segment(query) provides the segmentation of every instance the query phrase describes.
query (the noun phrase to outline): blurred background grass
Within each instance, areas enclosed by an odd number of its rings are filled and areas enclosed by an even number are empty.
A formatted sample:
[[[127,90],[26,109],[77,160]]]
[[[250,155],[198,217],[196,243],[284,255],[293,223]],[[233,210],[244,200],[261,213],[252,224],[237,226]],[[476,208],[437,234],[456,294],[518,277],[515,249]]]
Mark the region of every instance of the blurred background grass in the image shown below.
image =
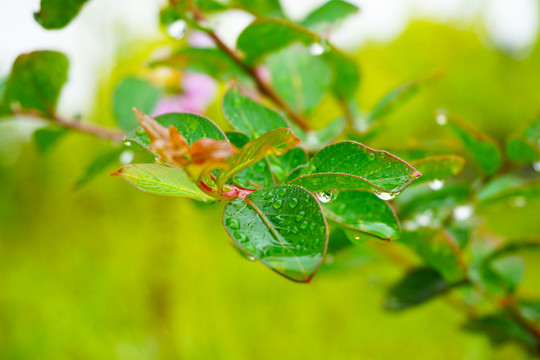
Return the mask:
[[[493,349],[486,338],[461,331],[464,316],[440,299],[403,313],[389,313],[382,308],[386,288],[400,277],[403,269],[378,251],[381,246],[399,256],[411,257],[399,244],[371,243],[354,249],[355,255],[336,256],[307,286],[289,282],[259,264],[241,258],[231,246],[221,223],[221,205],[203,206],[190,201],[151,197],[139,192],[118,179],[103,175],[76,192],[72,185],[86,165],[106,144],[83,135],[71,134],[46,156],[39,155],[32,144],[24,144],[16,163],[0,163],[0,359],[404,359],[516,359],[528,356],[512,344]],[[540,108],[540,49],[537,45],[529,56],[518,60],[486,46],[474,31],[417,21],[396,41],[386,45],[368,44],[356,56],[363,71],[363,87],[358,95],[362,105],[370,108],[388,89],[434,70],[442,70],[447,74],[387,120],[384,133],[370,146],[400,148],[414,142],[444,138],[446,130],[433,121],[433,110],[443,106],[502,141],[508,134],[537,115]],[[529,201],[524,208],[488,209],[486,228],[506,236],[540,232],[539,202]],[[527,259],[526,280],[521,292],[526,295],[540,295],[538,280],[540,258],[532,254]],[[110,87],[107,81],[97,99],[95,120],[106,124],[110,118]],[[336,109],[328,102],[319,108],[315,117],[321,122],[332,119]],[[217,104],[211,108],[209,116],[223,123]],[[136,59],[129,66],[139,66]]]

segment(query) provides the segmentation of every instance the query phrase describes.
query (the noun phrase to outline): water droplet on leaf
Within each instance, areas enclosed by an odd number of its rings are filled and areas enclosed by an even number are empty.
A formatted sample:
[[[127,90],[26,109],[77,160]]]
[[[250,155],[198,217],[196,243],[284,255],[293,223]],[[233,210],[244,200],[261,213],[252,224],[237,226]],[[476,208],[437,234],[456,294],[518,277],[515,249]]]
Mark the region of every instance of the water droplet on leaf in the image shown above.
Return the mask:
[[[301,211],[296,215],[295,219],[297,222],[301,221],[305,216],[305,211]]]
[[[138,128],[136,131],[136,135],[141,136],[145,135],[146,132],[145,131],[143,128]]]
[[[227,226],[231,228],[232,229],[238,229],[240,228],[240,224],[238,220],[232,218],[228,218],[226,222]]]
[[[371,161],[375,160],[376,157],[375,153],[371,152],[370,154],[369,152],[368,159]]]
[[[269,192],[265,193],[263,197],[264,197],[265,200],[267,200],[271,198],[272,198],[273,194],[270,190]]]
[[[248,258],[250,261],[254,261],[257,259],[253,256],[248,256]]]
[[[298,234],[299,231],[297,227],[295,226],[291,226],[290,228],[289,226],[289,231],[293,233],[294,234]]]
[[[540,173],[540,161],[536,162],[535,162],[532,164],[533,168],[535,171]]]
[[[337,198],[338,192],[339,191],[333,190],[329,191],[321,191],[316,193],[316,195],[320,202],[325,203],[329,203],[333,201]]]
[[[395,198],[400,194],[399,192],[395,193],[391,193],[385,192],[374,191],[374,194],[381,199],[385,201],[387,201],[391,200]]]
[[[247,236],[245,234],[238,232],[234,232],[233,235],[238,241],[243,242],[247,239]]]
[[[131,146],[131,142],[129,141],[127,141],[123,144],[128,147]]]
[[[442,189],[442,188],[444,185],[444,180],[440,180],[436,179],[428,183],[429,188],[435,191]]]
[[[305,220],[300,224],[300,228],[302,229],[306,229],[308,226],[309,225],[307,221]]]
[[[289,200],[289,205],[291,208],[295,208],[298,204],[298,199],[294,198],[293,198]]]
[[[319,56],[323,54],[325,50],[325,48],[319,43],[313,43],[309,46],[309,50],[312,56]]]
[[[176,20],[178,21],[171,22],[167,27],[167,34],[171,37],[178,40],[183,38],[185,34],[187,27],[187,25],[185,21],[181,20]]]
[[[282,199],[278,199],[278,201],[277,199],[273,205],[273,208],[276,209],[280,209],[283,203],[283,200]]]

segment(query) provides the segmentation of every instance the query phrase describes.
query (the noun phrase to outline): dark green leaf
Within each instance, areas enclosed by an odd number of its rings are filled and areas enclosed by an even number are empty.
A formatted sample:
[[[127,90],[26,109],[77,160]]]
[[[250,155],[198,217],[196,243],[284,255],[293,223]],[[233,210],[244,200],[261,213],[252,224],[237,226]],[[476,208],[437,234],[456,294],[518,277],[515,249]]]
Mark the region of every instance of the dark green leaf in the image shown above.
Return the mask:
[[[138,126],[138,122],[132,108],[136,108],[145,113],[151,113],[154,109],[161,95],[161,90],[143,79],[136,77],[130,76],[123,79],[116,88],[113,97],[113,109],[117,122],[122,129],[127,130],[132,130]]]
[[[358,190],[344,190],[339,193],[334,201],[327,203],[323,203],[323,207],[325,215],[328,219],[332,220],[345,229],[368,234],[383,240],[390,240],[399,237],[400,233],[400,228],[399,223],[394,213],[387,203],[370,192]]]
[[[459,156],[453,155],[437,155],[435,156],[431,156],[423,159],[411,161],[410,164],[422,174],[421,178],[417,180],[415,184],[435,180],[443,180],[449,177],[460,173],[465,163],[465,159]]]
[[[329,29],[335,26],[336,22],[344,18],[357,12],[359,8],[347,2],[339,0],[332,0],[327,2],[307,15],[305,19],[300,24],[305,27],[323,34],[327,33]]]
[[[223,222],[228,233],[235,243],[247,253],[278,273],[294,281],[307,282],[312,278],[322,261],[327,248],[328,234],[326,223],[320,205],[313,195],[300,187],[292,186],[277,186],[259,190],[252,193],[244,199],[239,199],[229,203],[225,208]]]
[[[67,57],[62,53],[50,51],[37,51],[30,53],[21,55],[16,59],[7,82],[0,104],[4,109],[10,109],[15,106],[19,106],[23,109],[28,110],[34,110],[49,116],[54,116],[57,101],[62,87],[67,80],[67,76],[69,64]]]
[[[232,126],[238,130],[249,135],[253,139],[261,136],[271,130],[289,127],[284,119],[276,112],[266,107],[261,105],[250,98],[241,94],[239,89],[232,87],[225,95],[223,99],[223,113]]]
[[[294,109],[299,112],[304,113],[308,112],[314,108],[319,104],[326,92],[330,84],[332,75],[331,71],[325,61],[318,57],[311,55],[305,47],[293,45],[268,56],[265,63],[268,65],[271,75],[271,82],[274,88],[281,97]]]
[[[509,159],[515,162],[529,162],[538,161],[540,158],[540,116],[533,123],[524,129],[521,130],[512,135],[508,141],[506,147],[506,151]]]
[[[525,270],[525,265],[524,261],[522,257],[515,255],[510,256],[498,257],[490,262],[491,269],[507,286],[510,291],[514,291],[519,284],[523,278]]]
[[[310,191],[320,191],[340,189],[367,188],[376,191],[391,193],[399,193],[420,175],[413,167],[385,151],[379,151],[371,149],[359,143],[351,141],[343,141],[326,147],[317,153],[300,173],[300,177],[290,182],[304,187]]]
[[[39,151],[44,154],[48,153],[58,142],[67,132],[67,129],[59,127],[50,126],[43,128],[39,129],[34,132],[34,141]]]
[[[386,307],[391,310],[402,310],[412,306],[418,305],[425,302],[433,299],[437,296],[441,295],[452,288],[452,284],[445,281],[437,271],[429,268],[417,268],[408,273],[397,283],[389,290],[389,295],[388,299],[385,303]]]
[[[483,187],[480,190],[477,195],[478,202],[482,202],[498,196],[502,194],[506,191],[517,188],[526,183],[527,180],[513,174],[507,174],[495,178],[489,182]]]
[[[136,188],[146,193],[154,195],[172,197],[185,197],[201,201],[208,203],[212,203],[214,199],[200,190],[196,185],[189,180],[185,172],[178,168],[165,166],[156,164],[130,164],[122,167],[114,175],[120,176]]]
[[[355,99],[356,91],[360,83],[360,74],[358,66],[354,60],[350,58],[334,47],[330,47],[330,51],[325,51],[321,56],[332,69],[332,75],[331,88],[333,93],[338,99],[342,99],[345,101]]]
[[[307,155],[304,149],[297,147],[295,147],[283,155],[278,157],[272,155],[268,158],[272,171],[277,179],[283,182],[294,169],[301,165],[303,165],[308,161]]]
[[[34,13],[34,19],[46,29],[59,29],[65,27],[79,12],[83,6],[88,0],[41,0],[41,7],[38,13]]]

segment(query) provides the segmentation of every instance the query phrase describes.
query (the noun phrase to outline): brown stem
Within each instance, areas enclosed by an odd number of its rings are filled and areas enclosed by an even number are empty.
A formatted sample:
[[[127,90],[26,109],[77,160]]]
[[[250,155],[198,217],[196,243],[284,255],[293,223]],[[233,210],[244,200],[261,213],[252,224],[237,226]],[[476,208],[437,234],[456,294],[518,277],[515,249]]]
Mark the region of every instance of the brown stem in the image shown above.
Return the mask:
[[[536,349],[540,355],[540,327],[537,326],[522,315],[520,310],[516,305],[516,300],[512,297],[510,297],[505,300],[508,302],[507,308],[511,311],[509,312],[516,322],[517,322],[531,334],[536,340],[538,344],[538,348]]]
[[[125,134],[117,130],[99,126],[72,120],[65,119],[55,115],[53,116],[47,116],[37,111],[23,110],[14,110],[14,115],[23,116],[35,119],[46,120],[63,127],[75,130],[104,139],[109,139],[117,142],[121,142]]]

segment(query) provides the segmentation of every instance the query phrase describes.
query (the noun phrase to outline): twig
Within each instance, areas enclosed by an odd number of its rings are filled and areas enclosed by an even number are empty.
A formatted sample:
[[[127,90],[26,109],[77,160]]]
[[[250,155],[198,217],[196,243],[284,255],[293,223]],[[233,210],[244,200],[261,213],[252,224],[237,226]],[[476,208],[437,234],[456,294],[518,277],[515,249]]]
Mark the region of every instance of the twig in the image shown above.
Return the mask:
[[[85,123],[74,120],[65,119],[55,115],[53,116],[47,116],[37,111],[23,110],[18,109],[13,111],[15,115],[28,117],[30,118],[48,121],[66,128],[72,129],[104,139],[109,139],[120,143],[123,140],[124,134],[118,130]]]

